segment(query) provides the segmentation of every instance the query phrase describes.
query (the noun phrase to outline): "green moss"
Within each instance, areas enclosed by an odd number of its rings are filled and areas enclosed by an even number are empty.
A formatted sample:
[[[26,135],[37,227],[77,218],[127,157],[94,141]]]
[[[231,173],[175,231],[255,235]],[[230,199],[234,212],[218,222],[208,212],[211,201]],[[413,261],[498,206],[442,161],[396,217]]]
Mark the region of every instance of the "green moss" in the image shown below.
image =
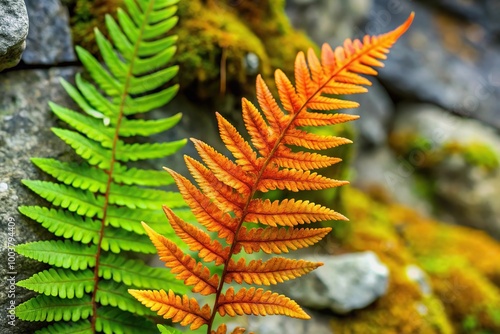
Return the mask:
[[[489,146],[483,143],[479,142],[471,142],[467,144],[464,144],[456,142],[451,142],[444,145],[443,150],[450,154],[457,154],[463,156],[463,157],[467,163],[473,166],[477,166],[482,167],[489,170],[493,170],[499,167],[500,163],[498,154]]]
[[[497,152],[485,143],[473,141],[468,143],[463,143],[456,141],[450,141],[438,146],[435,145],[428,139],[411,132],[391,134],[389,141],[392,148],[398,153],[402,155],[407,159],[414,159],[418,153],[419,159],[418,169],[425,169],[430,168],[454,155],[458,155],[462,157],[466,163],[472,166],[479,166],[491,170],[498,168],[500,165],[500,159]]]
[[[251,81],[245,71],[244,58],[249,53],[255,54],[259,59],[259,72],[267,75],[270,71],[269,60],[263,44],[259,38],[241,21],[232,8],[224,4],[208,5],[199,0],[192,0],[179,2],[179,11],[180,23],[175,31],[179,38],[179,47],[175,61],[180,65],[180,82],[183,87],[195,85],[197,93],[202,97],[209,97],[219,92],[222,79],[233,90],[235,85],[241,88]],[[225,79],[221,76],[223,71]]]

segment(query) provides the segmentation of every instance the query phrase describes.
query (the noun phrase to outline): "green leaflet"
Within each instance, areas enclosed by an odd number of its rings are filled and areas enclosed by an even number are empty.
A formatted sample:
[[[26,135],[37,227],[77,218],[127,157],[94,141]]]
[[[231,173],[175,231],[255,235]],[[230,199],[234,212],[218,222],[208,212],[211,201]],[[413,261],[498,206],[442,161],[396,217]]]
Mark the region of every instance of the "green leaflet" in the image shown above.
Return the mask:
[[[168,205],[187,221],[194,219],[180,194],[154,188],[174,183],[172,177],[160,169],[150,170],[127,166],[128,162],[161,158],[175,153],[185,145],[185,139],[159,143],[146,142],[145,138],[170,129],[180,122],[181,114],[169,115],[161,119],[149,119],[144,114],[169,102],[178,91],[178,85],[170,83],[179,70],[178,66],[169,64],[176,50],[177,37],[168,34],[177,22],[175,0],[124,0],[125,9],[117,11],[117,22],[110,15],[105,18],[110,40],[96,28],[95,35],[103,63],[83,48],[77,47],[76,52],[86,71],[85,75],[76,74],[74,84],[61,79],[61,85],[82,111],[76,111],[54,103],[49,103],[51,109],[67,128],[52,128],[53,133],[70,146],[81,159],[77,161],[60,161],[54,158],[32,158],[33,163],[51,177],[53,181],[23,180],[23,184],[49,203],[49,207],[33,206],[20,206],[19,211],[51,232],[61,240],[40,241],[17,246],[15,251],[24,256],[53,266],[17,284],[40,294],[16,307],[16,315],[22,320],[54,322],[36,333],[45,334],[68,333],[157,333],[157,328],[150,319],[157,316],[127,293],[130,288],[157,289],[166,285],[181,295],[189,290],[164,268],[151,268],[133,253],[152,254],[155,250],[141,225],[142,219],[168,237],[177,238],[165,218],[161,205]]]
[[[151,322],[142,317],[137,316],[128,312],[125,312],[117,308],[113,308],[108,306],[103,306],[98,309],[97,313],[96,330],[103,333],[130,334],[157,334],[156,326]]]
[[[25,280],[18,282],[17,285],[45,295],[63,298],[83,298],[84,294],[92,291],[93,287],[93,272],[90,270],[74,271],[66,269],[49,269],[36,274]]]
[[[122,284],[107,280],[99,281],[98,291],[96,297],[98,302],[102,305],[116,307],[123,311],[127,311],[139,315],[143,315],[154,316],[156,313],[147,308],[139,302],[128,293],[128,287]]]
[[[36,332],[36,334],[62,334],[66,333],[79,334],[92,334],[91,325],[88,320],[80,320],[76,322],[58,322]]]
[[[22,320],[33,321],[58,321],[62,320],[67,321],[76,321],[87,318],[91,315],[92,309],[90,296],[84,295],[82,298],[64,299],[57,297],[43,295],[39,295],[16,307],[16,316]]]

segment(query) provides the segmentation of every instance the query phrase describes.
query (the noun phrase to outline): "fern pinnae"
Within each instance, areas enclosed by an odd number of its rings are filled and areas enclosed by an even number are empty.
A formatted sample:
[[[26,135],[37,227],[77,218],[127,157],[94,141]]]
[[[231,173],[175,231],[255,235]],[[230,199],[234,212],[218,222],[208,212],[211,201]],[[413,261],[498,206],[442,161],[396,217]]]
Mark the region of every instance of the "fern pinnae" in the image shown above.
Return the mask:
[[[220,115],[216,114],[221,139],[234,158],[234,162],[200,141],[192,140],[203,162],[185,156],[185,162],[198,187],[172,170],[167,169],[198,221],[207,231],[191,226],[180,218],[169,207],[164,207],[165,214],[177,235],[193,250],[199,252],[201,262],[181,252],[178,246],[143,223],[149,236],[167,267],[196,292],[205,295],[214,295],[214,304],[200,306],[196,300],[184,295],[180,296],[171,291],[129,290],[132,295],[159,314],[193,330],[207,324],[207,334],[222,334],[228,332],[225,324],[212,331],[215,316],[256,315],[279,314],[304,319],[310,318],[294,301],[285,296],[255,287],[245,288],[225,287],[229,282],[268,285],[295,278],[317,268],[323,264],[275,257],[268,261],[234,261],[233,256],[243,250],[247,253],[261,252],[278,254],[309,246],[317,242],[329,232],[331,228],[299,228],[295,226],[331,219],[344,220],[348,219],[331,209],[306,201],[287,199],[273,202],[257,198],[258,194],[279,188],[294,192],[302,190],[318,190],[341,186],[349,182],[324,177],[312,170],[328,166],[340,161],[314,152],[304,152],[290,147],[313,151],[327,149],[352,142],[346,139],[330,136],[321,136],[308,132],[304,127],[331,125],[354,120],[357,116],[316,112],[357,107],[358,103],[334,98],[328,95],[338,93],[349,94],[366,92],[366,88],[360,86],[371,83],[359,74],[374,75],[378,73],[371,67],[383,65],[378,59],[384,59],[390,48],[409,27],[413,19],[413,12],[406,22],[391,32],[378,36],[366,36],[361,40],[346,40],[343,47],[333,50],[327,45],[323,46],[320,60],[310,49],[307,54],[299,52],[295,64],[295,86],[280,69],[274,73],[280,104],[276,101],[262,78],[257,76],[257,98],[263,114],[248,100],[242,99],[243,119],[251,140],[247,142],[234,126]],[[213,261],[222,267],[221,275],[213,275],[204,264]],[[207,232],[217,233],[219,239],[213,239]],[[232,333],[243,333],[244,329],[238,328]]]
[[[122,139],[137,136],[150,136],[172,128],[180,121],[180,114],[157,120],[133,119],[136,114],[145,113],[162,106],[173,98],[179,85],[166,85],[177,73],[179,67],[167,65],[175,52],[176,37],[166,35],[177,22],[176,12],[178,0],[123,0],[127,10],[118,9],[118,23],[108,15],[106,21],[111,41],[96,29],[95,36],[104,62],[104,66],[85,49],[77,47],[77,53],[90,78],[85,79],[77,73],[74,86],[67,81],[61,80],[62,85],[69,95],[84,112],[79,113],[53,103],[49,104],[55,115],[73,129],[52,128],[54,134],[71,146],[84,163],[64,162],[53,159],[34,158],[32,162],[59,182],[22,180],[27,187],[52,204],[50,208],[27,206],[19,207],[20,212],[36,221],[55,235],[66,240],[42,241],[18,246],[17,251],[23,255],[56,267],[37,274],[18,284],[42,294],[18,306],[16,314],[25,321],[57,321],[41,332],[60,333],[77,332],[132,333],[155,332],[156,328],[150,320],[141,317],[153,314],[126,292],[128,288],[158,288],[170,281],[175,292],[186,292],[185,286],[175,280],[174,275],[163,269],[149,267],[126,252],[149,254],[156,252],[140,223],[139,217],[157,221],[163,204],[167,204],[182,216],[189,217],[181,194],[147,187],[172,184],[173,178],[156,170],[129,168],[126,162],[160,158],[173,154],[186,143],[185,139],[164,143],[131,143]],[[172,229],[163,228],[162,232],[172,236]]]

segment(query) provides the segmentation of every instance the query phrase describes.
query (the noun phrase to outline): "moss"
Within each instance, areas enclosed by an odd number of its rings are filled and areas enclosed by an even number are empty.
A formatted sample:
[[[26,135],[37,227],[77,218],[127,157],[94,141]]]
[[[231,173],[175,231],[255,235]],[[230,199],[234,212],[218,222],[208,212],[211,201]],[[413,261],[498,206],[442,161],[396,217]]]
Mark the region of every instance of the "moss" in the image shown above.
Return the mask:
[[[293,74],[294,59],[298,51],[304,51],[315,45],[302,33],[296,31],[291,27],[284,10],[284,1],[189,0],[179,2],[178,15],[180,19],[175,31],[179,38],[177,55],[174,61],[180,65],[179,80],[182,88],[202,99],[221,95],[226,91],[237,96],[245,95],[253,90],[255,76],[257,72],[262,74],[272,87],[272,75],[274,69],[281,68],[289,75]],[[93,35],[94,25],[104,32],[104,17],[106,13],[115,13],[118,6],[122,4],[123,0],[74,0],[70,12],[74,44],[81,45],[96,55],[98,54]],[[250,53],[258,58],[258,68],[248,72],[245,59]]]
[[[104,18],[106,14],[115,15],[117,8],[123,5],[123,0],[74,0],[69,3],[72,38],[75,45],[79,45],[90,51],[93,55],[98,55],[98,48],[95,41],[94,31],[94,27],[96,27],[106,35],[107,30],[104,23]]]
[[[209,97],[219,92],[221,80],[225,80],[228,87],[240,86],[240,88],[250,82],[245,70],[244,59],[248,53],[254,53],[259,59],[259,71],[265,75],[270,73],[269,59],[261,40],[242,22],[233,9],[222,3],[215,5],[210,5],[198,0],[179,2],[179,11],[180,23],[175,32],[179,37],[178,50],[175,61],[180,65],[180,84],[185,87],[192,85],[196,85],[196,92],[203,98]],[[225,79],[220,77],[223,70]]]
[[[335,317],[332,321],[333,332],[342,334],[381,333],[452,333],[451,328],[441,303],[435,296],[423,294],[418,285],[407,276],[406,270],[408,266],[414,264],[415,260],[400,237],[389,218],[388,208],[371,200],[360,192],[349,189],[345,195],[345,203],[352,226],[352,232],[349,238],[345,239],[339,251],[359,251],[370,250],[374,251],[389,269],[390,273],[388,292],[367,308],[342,317]]]
[[[435,145],[428,139],[411,132],[403,132],[390,135],[389,142],[390,146],[398,153],[402,155],[410,161],[419,160],[414,165],[420,169],[428,169],[455,155],[461,156],[468,165],[482,167],[489,170],[494,170],[500,166],[500,159],[496,151],[486,144],[481,142],[473,141],[466,143],[455,141],[446,142],[438,146]]]
[[[499,167],[500,163],[498,155],[491,147],[483,143],[479,142],[471,142],[466,144],[455,142],[449,142],[444,145],[443,150],[449,155],[453,154],[457,154],[462,156],[467,163],[473,166],[477,166],[482,167],[488,170],[493,170]]]
[[[435,293],[441,300],[457,332],[462,333],[479,333],[485,331],[499,332],[500,328],[500,320],[498,316],[500,312],[500,267],[497,262],[500,257],[500,245],[490,238],[483,232],[464,227],[443,225],[420,216],[413,211],[399,206],[393,206],[391,213],[392,219],[400,231],[411,252],[430,276]]]

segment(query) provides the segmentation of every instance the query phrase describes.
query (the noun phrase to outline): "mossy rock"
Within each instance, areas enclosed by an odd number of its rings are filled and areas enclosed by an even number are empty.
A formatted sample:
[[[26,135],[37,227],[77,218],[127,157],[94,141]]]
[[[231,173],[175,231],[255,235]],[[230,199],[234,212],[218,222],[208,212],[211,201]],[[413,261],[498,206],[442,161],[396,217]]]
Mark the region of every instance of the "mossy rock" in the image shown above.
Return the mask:
[[[239,96],[253,92],[256,74],[261,73],[272,88],[272,78],[274,69],[279,68],[283,69],[287,75],[293,75],[294,60],[297,53],[311,48],[318,49],[306,35],[293,29],[284,11],[284,1],[249,1],[181,0],[178,5],[179,23],[173,32],[179,36],[177,56],[173,61],[181,66],[178,79],[183,89],[196,98],[206,99],[228,93]],[[123,4],[123,0],[71,0],[68,5],[70,9],[73,39],[75,44],[83,46],[98,57],[93,30],[95,25],[105,33],[104,16],[109,13],[114,17],[118,7]]]
[[[500,244],[482,232],[463,227],[447,225],[424,217],[411,209],[398,205],[376,202],[360,192],[349,188],[344,192],[344,202],[351,225],[351,234],[330,250],[337,252],[346,252],[370,250],[375,252],[390,270],[390,280],[388,292],[373,304],[366,308],[345,316],[333,318],[332,325],[335,333],[474,333],[500,333],[500,267],[497,262],[500,257]],[[423,291],[416,282],[410,279],[407,274],[407,267],[416,265],[426,273],[432,293]]]

